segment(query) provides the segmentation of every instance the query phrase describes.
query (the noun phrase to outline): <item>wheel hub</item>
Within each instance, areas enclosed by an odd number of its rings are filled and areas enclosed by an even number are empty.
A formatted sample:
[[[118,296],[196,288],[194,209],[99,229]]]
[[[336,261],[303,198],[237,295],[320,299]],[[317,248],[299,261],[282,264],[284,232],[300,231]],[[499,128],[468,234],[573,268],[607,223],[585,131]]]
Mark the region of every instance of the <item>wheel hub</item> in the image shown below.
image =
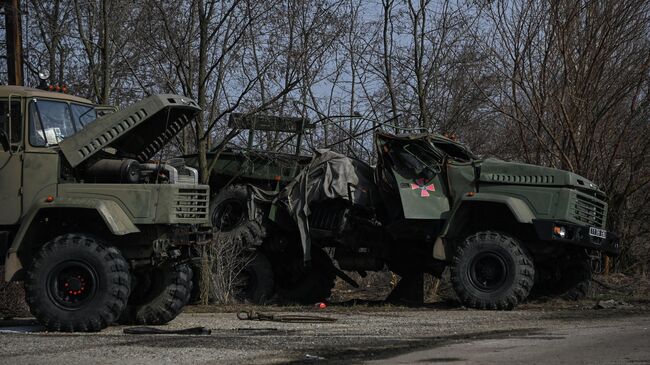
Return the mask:
[[[92,267],[84,262],[76,261],[65,261],[56,266],[49,275],[47,288],[49,296],[56,305],[64,309],[71,310],[79,309],[89,302],[94,297],[97,284],[97,276]]]
[[[498,290],[506,280],[508,275],[508,268],[503,258],[495,253],[490,252],[477,255],[472,261],[469,267],[469,278],[473,285],[478,289],[485,292],[492,292]]]
[[[80,295],[85,291],[86,287],[86,280],[80,275],[69,277],[66,281],[65,279],[63,285],[67,292],[71,295]]]

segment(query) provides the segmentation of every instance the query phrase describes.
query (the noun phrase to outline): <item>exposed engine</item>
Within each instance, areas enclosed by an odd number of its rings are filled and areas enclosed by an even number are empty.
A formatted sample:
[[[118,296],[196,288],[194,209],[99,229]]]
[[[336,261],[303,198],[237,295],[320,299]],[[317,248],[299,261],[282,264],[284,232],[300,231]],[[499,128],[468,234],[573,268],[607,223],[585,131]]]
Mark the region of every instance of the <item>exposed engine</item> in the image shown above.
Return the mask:
[[[198,170],[184,165],[183,159],[173,159],[163,163],[141,163],[132,159],[100,159],[88,165],[82,174],[82,179],[87,183],[113,183],[136,184],[140,183],[147,184],[165,183],[172,184],[182,183],[185,184],[198,184]]]
[[[136,160],[130,159],[117,160],[105,159],[101,159],[90,165],[86,170],[86,178],[95,183],[129,183],[131,184],[140,183],[142,174],[141,173],[142,167]]]

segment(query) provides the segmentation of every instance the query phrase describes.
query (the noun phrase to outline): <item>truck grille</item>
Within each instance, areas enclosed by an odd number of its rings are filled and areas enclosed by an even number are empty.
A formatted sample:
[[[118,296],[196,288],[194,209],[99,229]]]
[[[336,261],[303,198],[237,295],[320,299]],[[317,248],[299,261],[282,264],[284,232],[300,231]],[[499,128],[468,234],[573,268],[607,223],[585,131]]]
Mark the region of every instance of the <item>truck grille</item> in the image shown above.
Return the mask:
[[[176,194],[174,202],[174,210],[176,218],[183,219],[207,219],[209,203],[208,202],[208,192],[207,188],[180,188]]]
[[[576,220],[592,226],[604,228],[606,217],[606,204],[603,202],[582,194],[576,194],[571,213]]]

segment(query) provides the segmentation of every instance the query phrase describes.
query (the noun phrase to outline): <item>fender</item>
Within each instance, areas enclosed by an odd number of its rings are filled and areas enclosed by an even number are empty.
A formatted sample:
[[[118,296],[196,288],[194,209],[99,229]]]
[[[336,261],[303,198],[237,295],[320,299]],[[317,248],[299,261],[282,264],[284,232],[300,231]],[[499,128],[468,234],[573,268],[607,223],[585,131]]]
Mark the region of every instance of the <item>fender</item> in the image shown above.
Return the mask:
[[[467,195],[460,199],[451,212],[449,217],[444,226],[441,235],[436,241],[434,245],[434,258],[444,260],[450,255],[448,240],[457,236],[462,230],[464,225],[464,221],[473,208],[478,204],[483,203],[488,203],[507,207],[517,222],[525,224],[532,224],[535,217],[529,205],[521,199],[514,197],[499,194],[485,193],[476,193],[472,195]]]
[[[102,219],[112,234],[120,236],[132,233],[141,232],[132,222],[128,215],[116,202],[107,200],[80,198],[57,198],[50,202],[45,201],[34,204],[24,217],[14,239],[12,244],[7,253],[7,257],[5,263],[5,280],[9,281],[17,272],[23,268],[23,264],[18,256],[18,252],[25,241],[26,236],[33,224],[34,220],[40,212],[50,209],[86,209],[96,211]]]

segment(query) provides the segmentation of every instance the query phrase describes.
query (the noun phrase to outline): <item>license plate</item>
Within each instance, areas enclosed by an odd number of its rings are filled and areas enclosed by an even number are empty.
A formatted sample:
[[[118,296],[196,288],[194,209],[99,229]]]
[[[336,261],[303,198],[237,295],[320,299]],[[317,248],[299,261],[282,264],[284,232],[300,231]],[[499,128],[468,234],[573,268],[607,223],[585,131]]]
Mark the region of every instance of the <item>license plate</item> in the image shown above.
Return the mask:
[[[604,239],[606,238],[606,230],[601,229],[593,227],[590,227],[589,230],[589,235],[592,236]]]

